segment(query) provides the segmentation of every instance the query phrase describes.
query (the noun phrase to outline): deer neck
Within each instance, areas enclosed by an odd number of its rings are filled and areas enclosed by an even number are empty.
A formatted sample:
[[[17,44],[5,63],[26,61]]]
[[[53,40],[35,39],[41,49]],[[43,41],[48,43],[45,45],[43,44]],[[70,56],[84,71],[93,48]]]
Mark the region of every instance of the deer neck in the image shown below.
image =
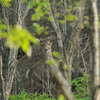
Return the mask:
[[[49,50],[45,50],[45,56],[46,60],[48,60],[53,59],[52,52],[51,48],[47,49]]]

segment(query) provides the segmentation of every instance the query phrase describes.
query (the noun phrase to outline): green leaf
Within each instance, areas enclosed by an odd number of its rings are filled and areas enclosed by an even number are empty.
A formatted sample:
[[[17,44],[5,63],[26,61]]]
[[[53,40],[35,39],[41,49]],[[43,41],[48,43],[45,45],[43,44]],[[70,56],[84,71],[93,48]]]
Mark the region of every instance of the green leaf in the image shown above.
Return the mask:
[[[28,31],[20,26],[21,25],[17,25],[14,27],[10,27],[10,31],[5,33],[7,37],[6,46],[8,46],[13,49],[22,48],[22,49],[29,57],[31,54],[32,50],[31,49],[30,42],[34,43],[35,44],[39,44],[39,43],[38,39],[34,37],[31,33],[28,32],[30,31]]]
[[[77,19],[77,17],[71,14],[67,15],[66,16],[66,20],[69,21],[73,21]]]
[[[46,63],[50,65],[54,65],[55,63],[56,62],[52,59],[48,60],[46,60]]]
[[[9,4],[13,1],[11,0],[0,0],[1,3],[5,6],[10,7],[11,4]]]
[[[43,33],[44,29],[44,27],[39,25],[38,23],[33,23],[33,25],[35,28],[38,35],[41,35]]]
[[[57,100],[66,100],[63,94],[60,94],[60,95]]]
[[[54,57],[59,58],[57,59],[61,59],[61,56],[59,52],[55,51],[52,52],[52,53]]]
[[[63,24],[65,23],[65,20],[59,20],[60,23]]]

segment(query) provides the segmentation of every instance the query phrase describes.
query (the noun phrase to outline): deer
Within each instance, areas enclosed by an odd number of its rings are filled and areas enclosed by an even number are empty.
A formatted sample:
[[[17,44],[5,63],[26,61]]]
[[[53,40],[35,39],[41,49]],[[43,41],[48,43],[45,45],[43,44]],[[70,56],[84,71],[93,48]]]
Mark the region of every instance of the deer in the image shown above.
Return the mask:
[[[32,92],[30,93],[41,92],[43,89],[43,83],[44,85],[43,80],[44,75],[43,77],[44,69],[44,63],[43,63],[44,61],[43,56],[40,50],[37,50],[34,54],[34,50],[33,53],[32,57],[28,58],[26,55],[22,57],[22,58],[18,60],[18,70],[22,79],[21,82],[20,87],[21,89],[20,90],[26,89],[24,90],[27,90],[25,91],[29,93]]]
[[[33,68],[29,68],[26,72],[26,77],[27,79],[30,83],[31,88],[33,93],[38,92],[40,93],[41,92],[43,88],[42,89],[44,82],[44,74],[43,76],[44,70],[39,66],[34,66]]]
[[[26,73],[26,78],[30,83],[30,85],[33,93],[34,92],[36,91],[40,93],[42,91],[52,94],[51,91],[55,91],[54,92],[56,91],[57,92],[56,88],[56,84],[57,84],[53,76],[50,74],[47,64],[44,63],[44,61],[43,59],[42,62],[37,61],[40,63],[43,63],[43,64],[40,65],[39,63],[39,66],[38,67],[36,63],[36,66],[34,63],[33,67],[32,67],[28,69],[27,69],[25,73]],[[43,52],[42,54],[44,53],[42,45],[45,43],[41,42],[40,45],[41,43],[40,48],[42,53]],[[45,55],[41,55],[44,56],[45,56]]]
[[[55,80],[56,78],[61,88],[63,93],[65,96],[67,100],[73,100],[73,98],[70,87],[69,88],[69,83],[68,82],[62,74],[60,70],[59,69],[59,65],[55,64],[56,62],[52,54],[52,45],[54,41],[55,38],[53,37],[48,37],[48,38],[41,40],[41,46],[44,52],[45,58],[45,60],[51,60],[51,58],[54,62],[55,63],[50,65],[49,63],[48,67],[48,71],[49,69],[48,76],[50,71],[55,78]]]
[[[55,80],[49,72],[48,68],[46,65],[45,67],[41,66],[35,66],[31,68],[29,68],[26,72],[26,78],[30,83],[30,84],[32,91],[32,92],[36,93],[34,92],[42,93],[40,92],[45,92],[49,93],[53,96],[51,92],[51,91],[55,91],[51,89],[55,89],[56,93],[57,92],[55,86],[56,88],[56,84]]]

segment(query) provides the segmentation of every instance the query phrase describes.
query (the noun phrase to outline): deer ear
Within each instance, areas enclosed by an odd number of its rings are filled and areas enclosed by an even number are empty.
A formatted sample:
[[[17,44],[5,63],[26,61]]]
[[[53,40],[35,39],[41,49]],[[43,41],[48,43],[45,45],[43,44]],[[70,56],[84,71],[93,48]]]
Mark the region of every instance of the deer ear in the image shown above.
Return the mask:
[[[51,35],[53,36],[48,37],[48,38],[52,44],[54,42],[56,38],[54,37],[56,36]]]
[[[40,43],[41,42],[44,40],[41,38],[38,39]]]

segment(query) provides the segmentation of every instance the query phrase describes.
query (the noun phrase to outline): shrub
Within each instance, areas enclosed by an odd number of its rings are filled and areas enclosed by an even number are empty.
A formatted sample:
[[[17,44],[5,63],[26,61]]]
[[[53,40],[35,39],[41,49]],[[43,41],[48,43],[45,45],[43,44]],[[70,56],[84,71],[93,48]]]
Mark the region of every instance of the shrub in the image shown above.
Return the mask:
[[[90,83],[89,85],[90,81],[88,76],[83,76],[85,77],[79,77],[73,80],[72,81],[72,85],[74,88],[73,95],[74,93],[75,100],[89,100],[90,98]]]
[[[43,95],[40,94],[40,95],[36,93],[35,94],[31,93],[29,94],[25,92],[25,90],[22,91],[22,92],[17,95],[11,95],[9,96],[9,100],[53,100],[55,99],[49,97],[51,96],[47,95],[49,94],[43,93]]]

